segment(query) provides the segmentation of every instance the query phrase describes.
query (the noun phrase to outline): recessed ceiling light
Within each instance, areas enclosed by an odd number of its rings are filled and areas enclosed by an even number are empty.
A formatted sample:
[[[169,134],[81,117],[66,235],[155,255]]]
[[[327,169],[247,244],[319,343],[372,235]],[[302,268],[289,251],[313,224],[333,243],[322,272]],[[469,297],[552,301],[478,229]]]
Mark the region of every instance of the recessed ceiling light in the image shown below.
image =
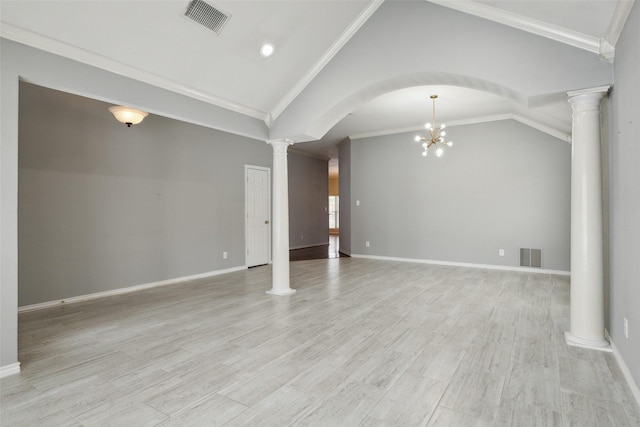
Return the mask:
[[[262,57],[266,58],[270,57],[273,53],[274,51],[274,47],[273,45],[269,43],[265,43],[260,49],[260,53]]]

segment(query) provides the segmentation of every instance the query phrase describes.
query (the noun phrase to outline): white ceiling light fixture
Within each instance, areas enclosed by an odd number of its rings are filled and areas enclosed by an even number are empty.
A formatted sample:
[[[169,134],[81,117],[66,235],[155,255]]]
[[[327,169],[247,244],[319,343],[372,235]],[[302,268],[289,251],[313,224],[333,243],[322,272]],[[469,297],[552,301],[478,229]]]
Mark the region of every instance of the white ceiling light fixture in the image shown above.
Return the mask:
[[[435,113],[435,101],[439,95],[431,95],[432,103],[432,123],[427,123],[425,126],[429,134],[427,137],[421,137],[420,135],[416,135],[415,140],[417,142],[422,142],[423,151],[422,155],[426,157],[429,149],[433,146],[437,157],[441,157],[444,152],[442,146],[445,145],[450,147],[454,144],[451,141],[445,142],[446,133],[444,130],[446,126],[443,122],[440,127],[436,128]]]
[[[109,108],[109,110],[115,117],[118,121],[122,123],[127,125],[127,127],[131,127],[131,125],[139,124],[149,113],[136,109],[130,107],[122,106],[114,106]]]
[[[268,58],[273,55],[275,48],[273,44],[269,43],[266,43],[261,46],[260,51],[260,55],[264,58]]]

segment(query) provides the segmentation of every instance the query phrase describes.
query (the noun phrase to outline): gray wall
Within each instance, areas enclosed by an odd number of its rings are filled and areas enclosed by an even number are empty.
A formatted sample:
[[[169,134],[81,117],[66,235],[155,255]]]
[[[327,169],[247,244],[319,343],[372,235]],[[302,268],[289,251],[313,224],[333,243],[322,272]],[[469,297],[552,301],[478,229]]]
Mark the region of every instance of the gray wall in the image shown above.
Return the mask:
[[[351,142],[348,137],[339,144],[339,185],[340,201],[339,224],[340,228],[339,233],[339,251],[350,256],[351,253],[351,223],[352,207],[353,201],[351,197]]]
[[[141,124],[128,128],[116,121],[107,110],[110,104],[21,82],[19,118],[19,302],[21,306],[241,266],[245,265],[244,164],[271,167],[271,149],[263,142],[154,115],[147,117]],[[223,260],[222,251],[228,251],[228,259]]]
[[[636,3],[628,20],[616,49],[615,68],[615,85],[610,95],[609,148],[610,192],[609,190],[610,220],[609,228],[610,238],[610,313],[607,327],[614,343],[617,347],[634,377],[636,384],[640,384],[640,264],[637,259],[640,252],[640,79],[638,75],[640,68],[640,50],[637,45],[640,38],[640,6]],[[625,338],[623,331],[623,317],[629,320],[629,338]]]
[[[542,248],[544,269],[569,271],[570,249],[570,145],[511,119],[497,122],[451,127],[448,134],[455,143],[440,159],[432,153],[426,158],[421,155],[422,148],[414,140],[415,132],[355,140],[351,142],[352,253],[357,254],[508,266],[519,266],[519,248]],[[505,257],[498,256],[500,248],[505,250]],[[364,241],[370,241],[371,246],[366,249]]]
[[[328,235],[329,231],[328,224],[328,161],[306,155],[290,150],[288,154],[289,211],[289,229],[290,249],[324,244],[328,244]]]

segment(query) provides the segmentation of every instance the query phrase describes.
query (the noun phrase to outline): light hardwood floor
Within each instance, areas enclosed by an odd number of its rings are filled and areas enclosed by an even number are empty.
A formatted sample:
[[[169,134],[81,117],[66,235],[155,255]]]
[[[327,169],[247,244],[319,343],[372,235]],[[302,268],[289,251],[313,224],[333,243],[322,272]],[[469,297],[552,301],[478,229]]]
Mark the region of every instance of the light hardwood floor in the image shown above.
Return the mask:
[[[569,286],[567,277],[346,258],[291,262],[292,286],[299,291],[290,297],[269,296],[271,270],[268,265],[212,278],[21,314],[19,320],[20,374],[0,380],[2,426],[177,426],[182,425],[333,426],[640,426],[640,414],[612,354],[566,347],[562,334],[568,327]]]

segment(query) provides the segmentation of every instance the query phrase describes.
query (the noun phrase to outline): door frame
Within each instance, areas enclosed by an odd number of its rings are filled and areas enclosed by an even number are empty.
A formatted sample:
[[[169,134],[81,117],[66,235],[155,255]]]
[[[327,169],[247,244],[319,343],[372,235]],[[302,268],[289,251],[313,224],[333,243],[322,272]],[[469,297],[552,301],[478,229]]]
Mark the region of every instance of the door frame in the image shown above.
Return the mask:
[[[245,227],[245,265],[248,266],[247,258],[248,260],[249,232],[249,214],[248,210],[249,188],[249,184],[248,173],[249,169],[253,169],[265,171],[267,172],[268,187],[268,195],[267,199],[268,207],[267,206],[269,226],[268,231],[268,251],[267,262],[272,264],[272,210],[271,206],[272,202],[271,175],[271,168],[245,164],[244,167],[245,195],[245,207],[244,211]]]

